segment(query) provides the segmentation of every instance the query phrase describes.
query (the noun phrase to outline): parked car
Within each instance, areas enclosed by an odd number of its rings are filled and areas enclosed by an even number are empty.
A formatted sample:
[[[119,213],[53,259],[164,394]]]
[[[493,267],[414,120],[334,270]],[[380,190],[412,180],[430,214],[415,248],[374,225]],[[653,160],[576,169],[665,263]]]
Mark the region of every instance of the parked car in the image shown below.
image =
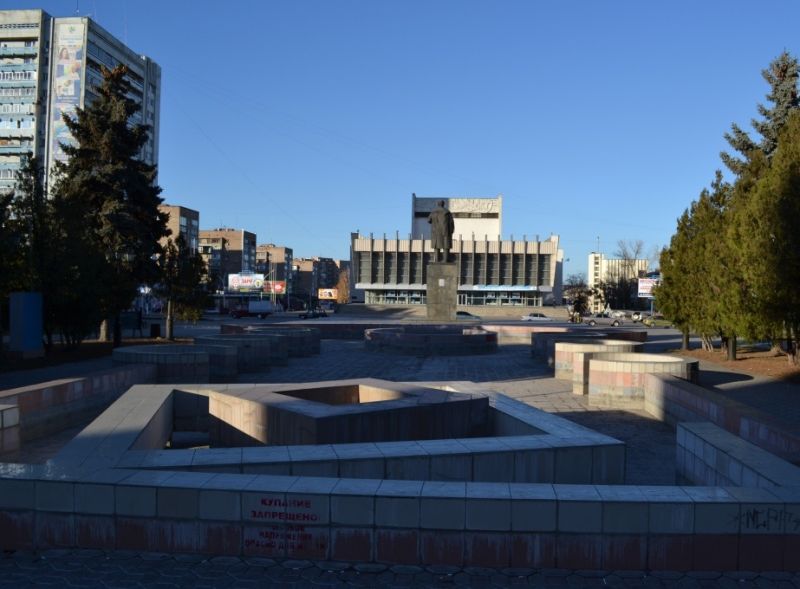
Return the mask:
[[[235,307],[230,311],[230,315],[235,318],[238,318],[250,316],[256,316],[260,319],[262,319],[274,312],[276,306],[270,301],[257,300],[255,301],[249,301],[246,306],[244,305],[240,305]]]
[[[618,317],[608,316],[602,313],[599,313],[584,319],[583,323],[584,323],[590,326],[603,325],[617,327],[623,325],[623,319]]]
[[[323,317],[327,317],[327,313],[322,309],[310,309],[299,315],[300,319],[310,319]]]
[[[461,320],[480,320],[481,318],[468,312],[464,311],[456,311],[456,319]]]
[[[642,322],[646,327],[656,328],[660,327],[665,328],[670,328],[674,326],[672,321],[666,319],[663,315],[659,314],[654,315],[649,317],[644,318]]]
[[[533,312],[526,315],[522,316],[522,321],[553,321],[553,319],[539,312]]]

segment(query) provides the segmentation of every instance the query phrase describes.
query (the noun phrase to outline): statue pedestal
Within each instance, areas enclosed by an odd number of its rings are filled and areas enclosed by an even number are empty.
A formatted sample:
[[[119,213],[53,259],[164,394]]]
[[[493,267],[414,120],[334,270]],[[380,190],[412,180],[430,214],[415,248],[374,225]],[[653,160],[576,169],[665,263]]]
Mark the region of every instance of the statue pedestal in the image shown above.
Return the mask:
[[[427,270],[427,319],[437,321],[452,321],[456,319],[457,294],[458,279],[457,264],[450,262],[433,262],[428,265]]]

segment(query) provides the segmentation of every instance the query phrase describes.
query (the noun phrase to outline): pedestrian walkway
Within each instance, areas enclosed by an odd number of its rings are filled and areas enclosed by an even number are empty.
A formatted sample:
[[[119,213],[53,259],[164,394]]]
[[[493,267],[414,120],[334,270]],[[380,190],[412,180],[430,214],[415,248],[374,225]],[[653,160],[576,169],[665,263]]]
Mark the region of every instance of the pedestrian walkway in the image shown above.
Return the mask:
[[[405,565],[360,564],[291,560],[279,561],[263,558],[211,557],[154,553],[105,552],[89,550],[69,551],[53,551],[37,554],[20,552],[0,557],[0,587],[26,588],[31,587],[77,587],[119,589],[140,588],[176,589],[181,588],[205,589],[308,588],[403,588],[407,587],[439,589],[465,587],[485,589],[528,586],[546,588],[693,589],[723,588],[728,589],[800,589],[800,574],[780,572],[759,574],[744,572],[695,572],[581,571],[554,569],[491,569],[475,567],[459,568],[443,566],[424,567]]]

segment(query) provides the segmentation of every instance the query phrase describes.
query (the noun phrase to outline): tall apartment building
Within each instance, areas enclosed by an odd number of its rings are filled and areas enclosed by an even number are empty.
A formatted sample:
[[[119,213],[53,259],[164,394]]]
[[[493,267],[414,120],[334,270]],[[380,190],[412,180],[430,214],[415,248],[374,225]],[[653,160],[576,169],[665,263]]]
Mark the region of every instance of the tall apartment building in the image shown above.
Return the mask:
[[[482,198],[421,198],[412,195],[412,230],[407,239],[381,237],[351,233],[351,294],[364,293],[364,302],[382,304],[426,304],[427,268],[433,257],[427,216],[439,200],[443,200],[454,216],[455,227],[451,257],[458,267],[459,279],[458,292],[458,305],[537,306],[560,303],[563,253],[559,246],[559,236],[551,235],[547,240],[505,240],[501,238],[502,197]]]
[[[293,249],[273,244],[263,244],[256,247],[256,255],[255,271],[265,276],[264,286],[266,291],[273,292],[280,294],[284,292],[291,292],[291,281],[293,261]]]
[[[84,108],[97,97],[95,89],[102,83],[101,67],[112,68],[120,64],[127,65],[132,98],[142,107],[132,118],[132,122],[150,125],[150,136],[140,155],[142,160],[155,165],[158,161],[161,67],[149,58],[137,54],[88,17],[54,17],[41,10],[1,10],[0,15],[0,191],[7,192],[14,188],[17,171],[28,153],[36,157],[45,165],[45,187],[49,185],[50,170],[56,161],[63,161],[67,158],[59,144],[72,141],[62,118],[63,114],[74,115],[76,108]]]
[[[649,267],[649,259],[624,259],[606,258],[603,253],[593,252],[588,255],[588,268],[587,285],[589,289],[593,289],[604,283],[615,283],[621,280],[631,280],[645,275]],[[589,309],[593,312],[599,312],[603,310],[603,303],[598,297],[589,296]]]
[[[178,205],[163,204],[158,207],[160,211],[169,215],[167,226],[171,233],[168,237],[162,238],[161,243],[163,247],[167,239],[171,239],[175,241],[179,235],[183,237],[184,241],[191,251],[198,251],[199,243],[199,212],[189,208]]]
[[[256,254],[256,234],[243,229],[223,228],[217,228],[208,230],[199,230],[199,248],[201,255],[208,265],[209,274],[215,276],[227,288],[229,274],[250,273],[255,272]]]
[[[292,271],[292,293],[302,297],[316,297],[318,292],[319,286],[318,277],[319,267],[318,260],[313,258],[296,258],[293,262]]]

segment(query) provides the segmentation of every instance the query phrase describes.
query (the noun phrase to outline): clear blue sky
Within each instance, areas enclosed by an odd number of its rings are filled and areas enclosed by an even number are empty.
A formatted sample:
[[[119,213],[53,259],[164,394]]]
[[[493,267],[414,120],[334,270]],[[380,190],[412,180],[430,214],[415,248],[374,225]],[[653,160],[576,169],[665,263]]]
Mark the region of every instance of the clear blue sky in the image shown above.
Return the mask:
[[[783,49],[800,56],[800,4],[794,0],[634,1],[355,1],[51,0],[3,0],[6,8],[43,8],[54,16],[89,15],[136,51],[150,56],[162,66],[160,181],[166,201],[200,210],[202,227],[233,226],[257,232],[259,243],[273,242],[293,247],[296,256],[349,257],[349,232],[407,234],[410,224],[410,196],[504,196],[504,237],[560,235],[566,259],[565,274],[585,272],[588,253],[597,249],[612,255],[618,240],[644,240],[647,250],[668,244],[678,216],[712,179],[732,121],[747,127],[768,89],[760,73]]]

